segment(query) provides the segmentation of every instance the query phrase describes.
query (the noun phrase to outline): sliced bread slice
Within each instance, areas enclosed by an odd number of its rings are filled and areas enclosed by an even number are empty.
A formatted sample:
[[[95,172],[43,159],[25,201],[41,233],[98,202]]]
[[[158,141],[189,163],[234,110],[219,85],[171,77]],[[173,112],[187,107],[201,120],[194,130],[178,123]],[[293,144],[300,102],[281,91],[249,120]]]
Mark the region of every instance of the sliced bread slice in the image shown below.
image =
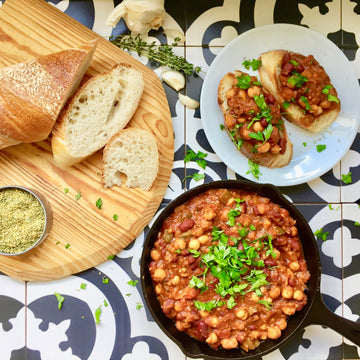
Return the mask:
[[[138,187],[143,190],[147,191],[151,189],[158,172],[159,164],[158,150],[155,138],[151,133],[145,130],[137,128],[128,128],[121,131],[112,138],[105,147],[103,154],[103,161],[104,165],[103,174],[103,183],[105,187],[110,187],[114,185],[122,185],[124,180],[126,187]]]
[[[138,106],[143,92],[144,84],[142,73],[129,65],[123,64],[118,64],[108,71],[97,75],[91,78],[77,90],[62,112],[53,130],[52,147],[55,165],[62,167],[71,166],[85,159],[100,149],[119,131],[125,127],[132,117]]]
[[[25,62],[20,63],[0,69],[0,149],[20,143],[27,143],[40,141],[46,139],[50,133],[61,110],[70,96],[74,93],[90,64],[97,44],[97,39],[74,49],[69,49],[53,53]]]

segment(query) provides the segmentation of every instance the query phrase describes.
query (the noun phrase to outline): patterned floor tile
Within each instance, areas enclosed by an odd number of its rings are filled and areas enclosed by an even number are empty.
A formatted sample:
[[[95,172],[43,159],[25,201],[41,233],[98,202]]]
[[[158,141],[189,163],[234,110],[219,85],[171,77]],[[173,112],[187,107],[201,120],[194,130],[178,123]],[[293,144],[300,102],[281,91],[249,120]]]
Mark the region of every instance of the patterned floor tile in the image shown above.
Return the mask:
[[[5,360],[9,359],[14,360],[19,360],[24,359],[25,349],[25,318],[26,290],[26,286],[24,282],[11,279],[7,276],[0,273],[0,286],[1,290],[0,301],[0,343],[1,353],[0,357]]]

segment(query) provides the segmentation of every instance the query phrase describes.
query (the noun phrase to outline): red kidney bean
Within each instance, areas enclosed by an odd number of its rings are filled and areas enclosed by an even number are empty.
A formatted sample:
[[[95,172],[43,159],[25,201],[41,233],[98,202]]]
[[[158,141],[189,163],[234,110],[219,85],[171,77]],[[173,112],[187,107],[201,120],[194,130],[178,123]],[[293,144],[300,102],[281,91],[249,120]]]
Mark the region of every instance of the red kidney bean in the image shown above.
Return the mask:
[[[249,324],[247,328],[252,331],[255,330],[256,330],[257,327],[255,326],[257,325],[251,324],[250,325]]]
[[[289,75],[294,69],[294,65],[293,64],[288,62],[288,63],[285,64],[282,68],[282,74],[285,76]]]
[[[242,343],[245,339],[245,333],[243,332],[239,332],[236,337],[237,341],[240,343]]]
[[[198,321],[198,322],[196,326],[198,333],[199,334],[201,338],[205,339],[207,338],[209,333],[208,329],[208,325],[202,320]]]
[[[269,94],[264,94],[265,99],[267,104],[274,104],[276,100],[273,95]]]
[[[274,260],[270,259],[265,259],[264,262],[265,265],[270,266],[276,266],[276,262]]]
[[[179,226],[179,229],[181,232],[185,232],[193,228],[195,224],[195,221],[192,219],[188,219],[184,220]]]
[[[279,145],[281,149],[280,152],[282,154],[284,154],[286,150],[287,140],[285,138],[281,138],[279,141]]]
[[[283,57],[282,60],[281,66],[283,67],[286,63],[288,63],[291,57],[290,53],[288,52],[286,52]]]
[[[268,126],[268,122],[267,122],[266,118],[262,117],[264,118],[261,118],[260,123],[263,128],[266,128]]]
[[[291,276],[288,280],[288,284],[293,287],[296,285],[295,279],[292,277]]]
[[[304,70],[304,66],[302,64],[298,64],[296,67],[296,71],[299,73],[302,73]]]
[[[175,300],[173,299],[168,299],[163,303],[162,308],[163,312],[166,314],[172,310],[173,309]]]
[[[290,242],[290,247],[295,251],[299,251],[300,249],[300,245],[299,241],[295,239],[291,239]]]
[[[260,213],[257,207],[258,206],[253,206],[253,214],[256,216],[258,216]]]

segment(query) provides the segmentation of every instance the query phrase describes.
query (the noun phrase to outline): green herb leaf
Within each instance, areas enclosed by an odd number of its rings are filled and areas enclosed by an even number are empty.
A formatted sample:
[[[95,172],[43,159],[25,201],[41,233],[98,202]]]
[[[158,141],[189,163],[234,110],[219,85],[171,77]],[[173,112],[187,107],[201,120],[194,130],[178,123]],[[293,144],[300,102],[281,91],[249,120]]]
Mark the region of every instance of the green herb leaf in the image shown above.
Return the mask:
[[[69,191],[69,188],[64,188],[64,192],[66,195]]]
[[[269,124],[264,130],[263,132],[264,136],[264,142],[266,142],[270,137],[272,133],[273,129],[273,125],[271,124]]]
[[[233,296],[230,296],[227,302],[227,306],[230,310],[231,309],[235,306],[237,305]]]
[[[113,220],[116,221],[118,220],[118,215],[116,214],[113,215]]]
[[[352,183],[352,173],[350,172],[347,174],[342,174],[342,180],[345,184],[349,184]]]
[[[58,302],[58,309],[60,310],[62,307],[62,305],[65,299],[63,296],[56,292],[53,294],[55,295]]]
[[[68,243],[65,245],[65,249],[68,249],[70,246],[70,244]]]
[[[249,159],[248,162],[249,167],[249,171],[246,172],[247,174],[250,173],[257,179],[259,180],[259,175],[262,175],[259,170],[259,164],[257,164],[253,162]]]
[[[187,178],[191,178],[195,180],[196,181],[198,181],[205,178],[205,174],[195,173],[194,174],[186,176],[183,180],[184,182],[186,179]]]
[[[326,241],[327,239],[328,234],[329,236],[329,232],[323,232],[323,228],[319,229],[321,230],[316,230],[314,233],[314,234],[317,238],[323,240],[321,241]]]
[[[288,78],[288,83],[294,87],[300,88],[302,85],[308,81],[308,79],[307,77],[300,74],[296,72],[293,72],[291,77]]]
[[[290,102],[286,100],[282,103],[283,108],[286,110],[287,110],[290,105]]]
[[[241,75],[236,77],[237,81],[237,83],[235,86],[240,88],[243,89],[250,89],[248,88],[252,87],[251,80],[251,76],[247,74],[241,74]]]
[[[305,105],[305,110],[312,110],[312,109],[308,101],[308,98],[305,96],[301,96],[300,99]]]
[[[133,286],[135,287],[138,283],[138,280],[131,280],[127,282],[128,285]]]
[[[77,201],[81,198],[82,195],[79,191],[75,197],[76,202]]]
[[[340,101],[336,96],[329,94],[327,97],[327,98],[330,102],[334,102],[339,103]]]
[[[299,65],[299,63],[297,61],[293,60],[289,60],[290,64],[291,63],[295,66]]]
[[[263,141],[264,139],[263,132],[259,131],[256,133],[252,132],[248,134],[249,136],[250,137],[254,139],[259,141]]]
[[[332,87],[331,85],[327,85],[322,89],[322,93],[326,95],[330,94],[329,93],[329,91]]]
[[[142,308],[144,306],[141,304],[137,303],[136,306],[137,311],[138,310]]]
[[[206,302],[194,301],[194,303],[195,307],[201,311],[210,311],[213,309],[221,306],[225,304],[224,303],[223,301],[215,300],[211,300],[213,301]]]
[[[326,149],[326,145],[322,144],[320,144],[316,146],[317,150],[318,153],[319,151],[319,153]]]
[[[356,226],[360,226],[360,222],[355,222],[354,225]]]
[[[85,288],[86,290],[87,284],[86,283],[81,283],[80,288],[84,290]]]
[[[95,320],[96,324],[99,324],[101,320],[100,321],[100,317],[102,312],[101,306],[99,306],[95,311]]]
[[[115,256],[116,255],[110,255],[106,258],[109,260],[113,260]]]
[[[222,132],[225,128],[226,127],[222,124],[220,124],[220,129]]]
[[[102,208],[103,203],[101,198],[98,198],[96,202],[97,203],[95,203],[97,208],[100,209]]]
[[[242,65],[248,70],[250,70],[251,67],[253,71],[259,70],[258,69],[261,65],[261,60],[255,59],[251,59],[253,60],[247,60],[243,61]]]
[[[103,275],[102,282],[104,284],[108,284],[109,282],[109,278],[108,278],[104,276]]]
[[[272,305],[273,304],[265,300],[260,300],[256,302],[263,305],[264,305],[268,310],[270,310]]]
[[[109,306],[108,305],[108,303],[106,299],[105,298],[103,302],[105,307]]]
[[[308,143],[304,142],[302,143],[305,148],[307,145],[307,144]]]

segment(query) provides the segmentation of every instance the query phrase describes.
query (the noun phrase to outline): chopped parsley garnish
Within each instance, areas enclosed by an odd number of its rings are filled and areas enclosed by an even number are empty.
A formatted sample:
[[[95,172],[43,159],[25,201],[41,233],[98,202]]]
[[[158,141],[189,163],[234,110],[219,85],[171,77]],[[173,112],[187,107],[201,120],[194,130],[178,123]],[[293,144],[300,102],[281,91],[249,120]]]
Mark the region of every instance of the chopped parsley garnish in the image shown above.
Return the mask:
[[[206,302],[194,301],[194,303],[195,307],[201,311],[210,311],[215,308],[222,306],[225,302],[217,300],[211,300],[213,301]]]
[[[205,178],[205,174],[195,173],[194,174],[186,176],[183,180],[184,182],[187,178],[191,178],[195,180],[196,181],[198,181]]]
[[[196,162],[201,168],[205,169],[207,164],[206,160],[203,159],[208,156],[207,155],[207,154],[200,151],[199,150],[196,154],[193,150],[188,150],[184,158],[184,162],[186,163],[190,161],[196,161]]]
[[[235,226],[235,221],[236,217],[240,215],[240,211],[235,209],[231,209],[227,215],[228,217],[228,221],[225,223],[231,227]]]
[[[82,195],[79,191],[75,197],[76,202],[77,201],[81,198]]]
[[[103,203],[101,198],[98,198],[95,204],[98,209],[101,209],[103,204]]]
[[[305,105],[305,110],[312,110],[312,109],[308,101],[308,98],[305,96],[301,96],[300,98],[300,102],[301,100]]]
[[[99,324],[101,320],[100,321],[100,317],[102,312],[101,306],[99,306],[95,311],[95,320],[96,324]]]
[[[115,255],[110,255],[106,258],[109,260],[110,260],[114,259]]]
[[[118,220],[118,215],[116,214],[113,215],[113,220],[116,221]]]
[[[193,276],[189,283],[189,286],[194,288],[199,289],[202,291],[204,291],[208,289],[208,285],[207,287],[204,281],[206,279],[200,279],[199,277]]]
[[[270,137],[272,133],[273,129],[273,125],[271,124],[269,124],[264,130],[263,132],[264,136],[264,142],[266,142]]]
[[[322,89],[322,93],[325,95],[327,95],[327,99],[331,102],[335,102],[339,103],[339,99],[335,96],[330,94],[329,90],[333,87],[331,85],[327,85]]]
[[[137,285],[138,281],[139,280],[131,280],[127,282],[128,285],[136,287],[135,286]]]
[[[260,300],[256,302],[263,305],[269,310],[270,310],[272,305],[273,304],[268,301],[264,300]]]
[[[106,299],[105,298],[103,302],[105,307],[109,306],[108,305],[108,303]]]
[[[354,225],[360,227],[360,223],[359,222],[355,222]]]
[[[290,105],[290,102],[286,100],[282,103],[283,108],[286,110],[287,110]]]
[[[87,285],[86,283],[81,283],[80,288],[84,290],[86,289]]]
[[[68,249],[70,246],[70,244],[68,243],[65,245],[65,249]]]
[[[104,284],[108,284],[109,282],[109,278],[108,278],[104,276],[102,279],[102,283]]]
[[[259,141],[263,141],[264,139],[263,132],[259,131],[256,133],[253,132],[248,134],[249,136],[250,137],[254,139]]]
[[[53,294],[55,295],[58,302],[58,309],[60,310],[62,307],[62,305],[65,299],[63,296],[56,292]]]
[[[301,144],[305,147],[308,145],[306,144],[308,143],[304,142]]]
[[[345,184],[349,184],[352,183],[352,175],[351,177],[352,173],[350,172],[347,174],[342,174],[342,180]]]
[[[250,70],[251,67],[253,71],[259,70],[258,69],[261,65],[261,60],[255,59],[251,59],[253,60],[247,60],[243,61],[242,65],[248,70]]]
[[[291,86],[299,88],[305,83],[309,80],[308,79],[307,77],[300,74],[296,72],[292,72],[292,77],[291,75],[288,79],[288,82]]]
[[[333,102],[339,103],[339,99],[335,96],[330,94],[327,96],[328,101]]]
[[[249,171],[246,172],[246,174],[251,173],[255,178],[259,180],[259,175],[262,175],[259,170],[259,164],[257,164],[253,162],[249,159],[248,162],[249,167]]]
[[[327,236],[329,235],[329,232],[324,232],[322,227],[320,230],[316,230],[314,233],[314,234],[317,238],[322,240],[325,241],[327,240]]]
[[[317,150],[318,153],[319,151],[319,153],[326,149],[326,145],[322,144],[320,144],[316,146]]]
[[[289,60],[290,64],[291,63],[295,66],[299,65],[299,63],[297,61],[293,60]]]
[[[66,195],[69,191],[69,188],[64,188],[64,192]]]
[[[136,309],[138,310],[142,308],[144,306],[142,304],[138,303],[136,305]]]
[[[238,87],[242,89],[248,89],[253,86],[251,82],[251,76],[247,74],[241,74],[241,76],[237,76],[237,82],[236,87]]]
[[[220,124],[220,129],[222,132],[225,128],[226,127],[222,124]]]

